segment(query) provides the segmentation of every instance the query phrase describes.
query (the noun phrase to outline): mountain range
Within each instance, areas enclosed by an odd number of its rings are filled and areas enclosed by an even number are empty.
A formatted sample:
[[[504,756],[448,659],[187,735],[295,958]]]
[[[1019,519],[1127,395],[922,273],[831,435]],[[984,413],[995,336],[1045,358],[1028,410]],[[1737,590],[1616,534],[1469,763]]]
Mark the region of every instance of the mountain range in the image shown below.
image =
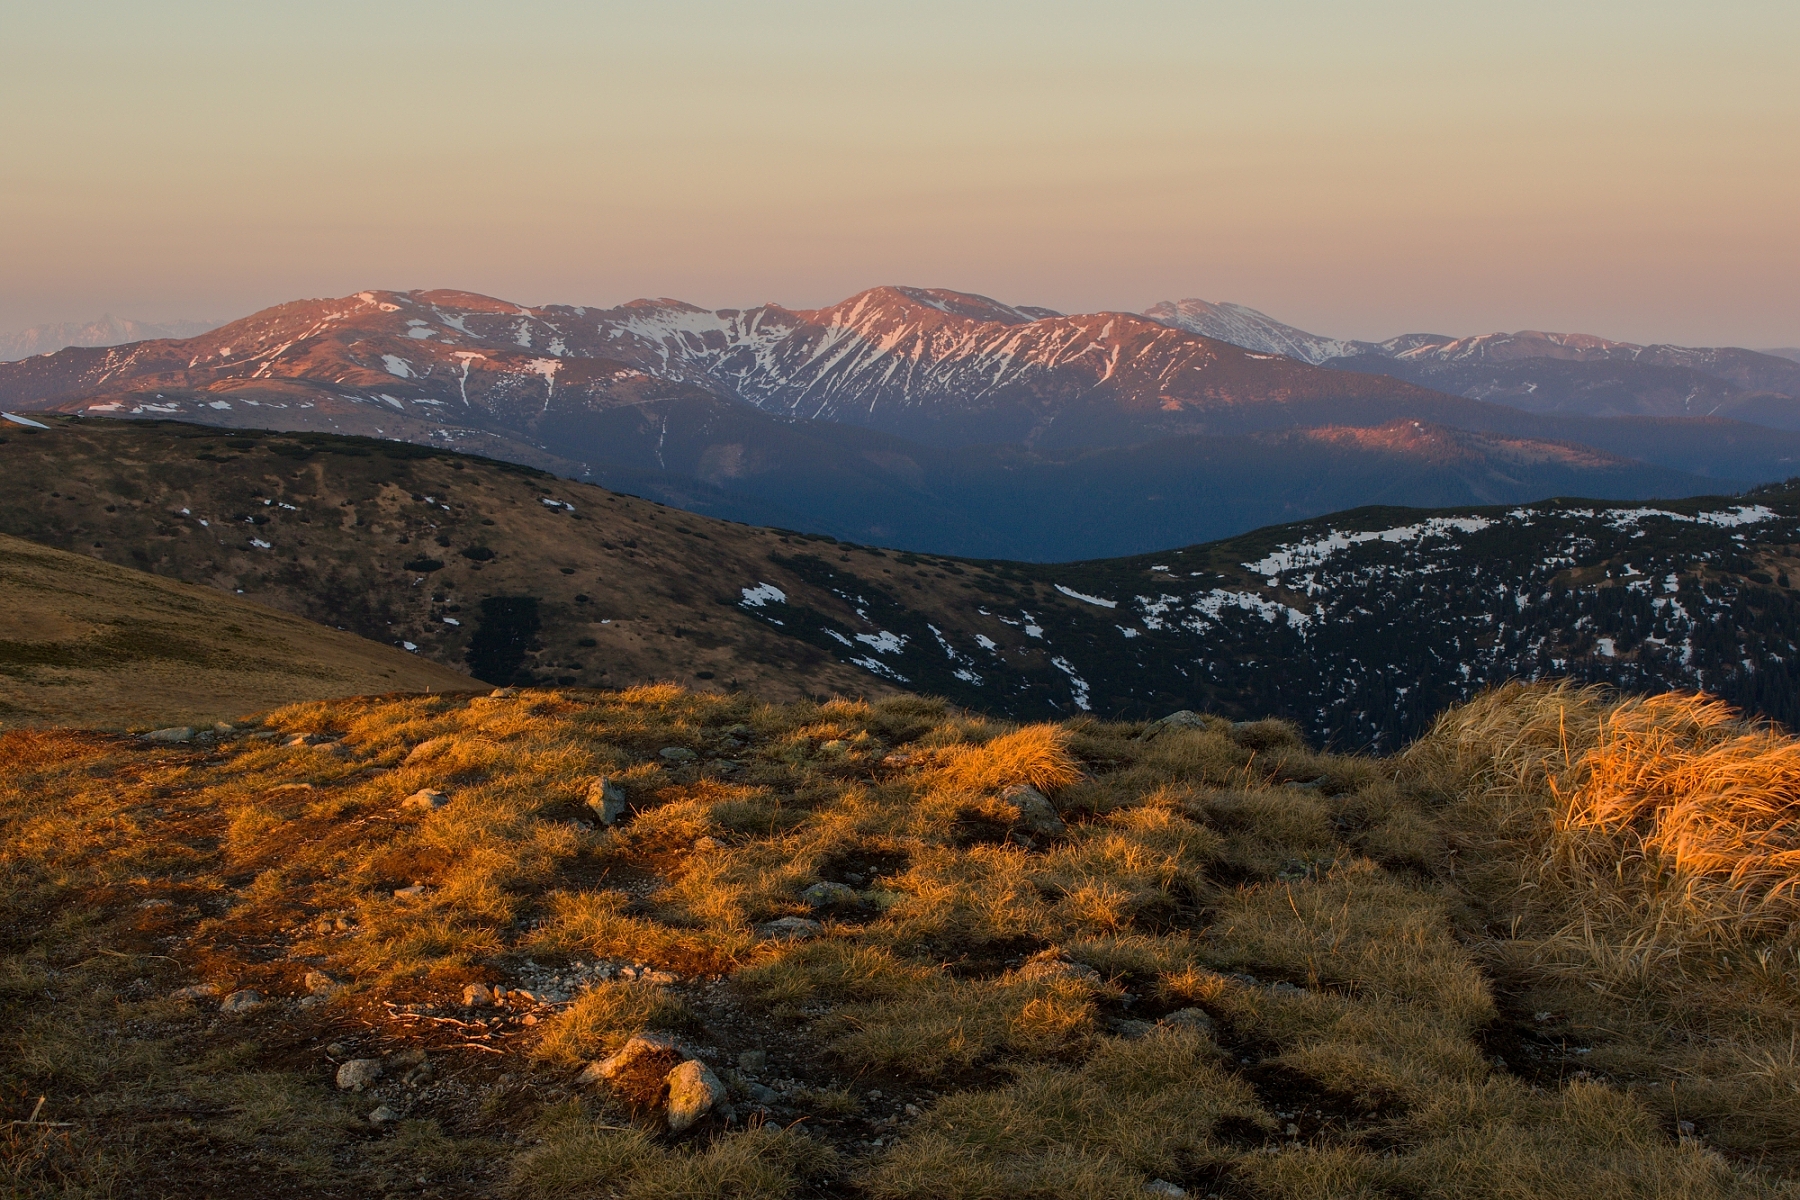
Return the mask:
[[[1306,332],[1248,307],[1190,299],[1154,305],[1146,314],[1166,324],[1248,348],[1287,356],[1316,365],[1407,380],[1421,386],[1537,412],[1564,412],[1592,416],[1724,416],[1789,430],[1800,429],[1800,363],[1778,351],[1631,344],[1588,335],[1526,331],[1461,337],[1433,334],[1408,334],[1377,342],[1336,339]]]
[[[68,322],[39,325],[11,334],[0,334],[0,362],[21,359],[70,347],[102,347],[155,339],[176,339],[195,336],[218,326],[219,322],[198,320],[175,320],[155,323],[116,318],[108,314],[94,321],[84,323]]]
[[[173,422],[106,422],[50,417],[0,433],[0,533],[220,591],[385,642],[491,683],[610,687],[672,679],[703,690],[745,689],[767,699],[924,691],[981,711],[1029,720],[1081,714],[1140,718],[1192,707],[1246,720],[1273,713],[1294,720],[1315,743],[1391,750],[1422,731],[1443,707],[1508,679],[1569,678],[1639,691],[1702,687],[1767,718],[1800,722],[1800,486],[1652,504],[1569,500],[1435,510],[1367,508],[1147,555],[1049,565],[906,553],[700,517],[514,464],[387,440],[223,430]]]
[[[1800,425],[1781,427],[1800,400],[1761,389],[1800,375],[1800,364],[1752,352],[1645,349],[1631,362],[1606,357],[1624,344],[1565,338],[1544,343],[1576,357],[1506,356],[1537,341],[1396,339],[1390,359],[1357,342],[1327,342],[1244,308],[1183,301],[1133,313],[1067,315],[939,289],[882,286],[823,309],[704,309],[667,298],[602,309],[555,305],[533,308],[463,292],[376,292],[282,305],[191,338],[64,350],[0,366],[0,404],[8,408],[394,438],[502,458],[715,516],[936,553],[1049,560],[1144,552],[1371,503],[1437,506],[1521,502],[1567,493],[1627,499],[1726,492],[1800,472]],[[1531,411],[1509,393],[1478,397],[1397,375],[1469,362],[1687,374],[1734,398],[1736,420],[1658,403]],[[1362,369],[1374,357],[1392,366],[1386,373]]]

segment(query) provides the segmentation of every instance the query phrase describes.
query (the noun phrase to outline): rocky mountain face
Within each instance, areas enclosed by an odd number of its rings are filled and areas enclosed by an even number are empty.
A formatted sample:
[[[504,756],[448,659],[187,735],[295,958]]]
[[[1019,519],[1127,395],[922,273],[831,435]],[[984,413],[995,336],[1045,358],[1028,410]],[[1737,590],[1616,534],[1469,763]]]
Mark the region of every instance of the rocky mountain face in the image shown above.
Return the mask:
[[[68,322],[36,326],[16,333],[0,335],[0,362],[20,359],[73,346],[82,347],[113,346],[135,341],[192,337],[216,327],[217,321],[180,320],[156,323],[115,318],[108,314],[95,321],[84,323]]]
[[[1325,369],[1124,313],[1067,316],[943,290],[881,287],[825,309],[704,310],[669,299],[607,309],[523,306],[462,292],[375,293],[286,304],[193,338],[66,350],[0,366],[0,404],[10,408],[394,438],[515,461],[717,516],[941,553],[1051,559],[1107,555],[1224,536],[1257,526],[1369,503],[1444,504],[1521,502],[1554,493],[1639,497],[1713,493],[1800,471],[1800,435],[1717,419],[1595,418],[1478,401],[1376,375]]]
[[[1724,347],[1704,348],[1631,344],[1588,335],[1529,331],[1461,337],[1433,334],[1408,334],[1378,342],[1333,339],[1306,332],[1244,306],[1189,299],[1155,305],[1145,315],[1165,324],[1267,353],[1283,354],[1315,365],[1406,380],[1424,387],[1533,412],[1597,416],[1724,417],[1786,430],[1800,430],[1800,363],[1773,352]]]
[[[1083,713],[1137,717],[1193,707],[1245,719],[1273,713],[1293,719],[1318,743],[1391,749],[1422,730],[1445,705],[1512,678],[1570,677],[1640,691],[1701,687],[1775,720],[1800,723],[1800,486],[1652,504],[1561,501],[1437,510],[1366,508],[1147,555],[1051,565],[905,553],[695,516],[510,464],[390,441],[55,418],[0,434],[0,532],[219,589],[391,643],[488,681],[617,686],[660,678],[776,696],[921,691],[1022,720]],[[1445,437],[1427,429],[1381,436]]]

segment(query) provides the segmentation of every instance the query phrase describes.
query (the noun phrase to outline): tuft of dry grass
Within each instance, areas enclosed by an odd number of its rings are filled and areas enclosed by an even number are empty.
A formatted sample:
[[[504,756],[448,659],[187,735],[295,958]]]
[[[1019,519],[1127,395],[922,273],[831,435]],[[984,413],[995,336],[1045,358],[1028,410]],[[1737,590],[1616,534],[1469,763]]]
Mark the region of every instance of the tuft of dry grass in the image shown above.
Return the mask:
[[[945,756],[937,775],[946,787],[968,791],[990,791],[1017,784],[1026,784],[1047,792],[1060,788],[1081,777],[1081,766],[1069,750],[1070,734],[1058,725],[1036,724],[1005,733],[978,745],[957,748]]]

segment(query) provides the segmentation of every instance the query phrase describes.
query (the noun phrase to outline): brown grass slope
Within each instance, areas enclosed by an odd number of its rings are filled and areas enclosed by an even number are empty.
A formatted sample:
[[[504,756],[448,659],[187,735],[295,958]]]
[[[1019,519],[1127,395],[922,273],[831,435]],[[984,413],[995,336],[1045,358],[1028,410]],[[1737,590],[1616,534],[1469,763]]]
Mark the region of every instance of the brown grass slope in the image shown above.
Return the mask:
[[[0,737],[0,898],[9,932],[0,961],[2,1166],[12,1195],[336,1195],[711,1197],[1139,1197],[1151,1181],[1230,1199],[1793,1197],[1800,1187],[1800,1091],[1792,1046],[1800,984],[1788,923],[1792,741],[1688,699],[1618,705],[1595,693],[1510,688],[1450,714],[1407,755],[1387,762],[1316,754],[1279,723],[1008,725],[914,698],[782,705],[666,687],[298,703],[207,747],[160,747],[92,734],[17,731]],[[719,1075],[730,1104],[679,1137],[664,1128],[659,1096],[584,1082],[581,1069],[640,1031],[666,1031]],[[604,828],[587,802],[600,775],[624,793],[624,817]],[[338,1063],[377,1059],[383,1074],[360,1093],[333,1086]],[[814,920],[811,938],[778,937],[769,921]],[[401,803],[421,787],[447,793],[436,809]],[[503,1003],[466,1004],[477,983]]]
[[[214,723],[302,698],[320,700],[376,692],[457,692],[473,686],[468,678],[430,661],[203,587],[180,583],[0,535],[0,728],[70,724],[103,729]]]

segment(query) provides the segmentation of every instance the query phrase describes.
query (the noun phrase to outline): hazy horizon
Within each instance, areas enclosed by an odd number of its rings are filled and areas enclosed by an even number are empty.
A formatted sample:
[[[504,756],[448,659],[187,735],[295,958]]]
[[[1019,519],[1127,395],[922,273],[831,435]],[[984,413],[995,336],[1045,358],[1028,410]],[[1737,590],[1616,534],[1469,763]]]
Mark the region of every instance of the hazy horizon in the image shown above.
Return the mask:
[[[1767,347],[1800,345],[1800,79],[1786,58],[1800,25],[1795,5],[1525,4],[1479,13],[1422,4],[1070,4],[912,5],[869,12],[816,3],[615,5],[313,5],[302,14],[197,3],[146,9],[106,0],[0,15],[0,86],[12,148],[0,168],[0,331],[99,318],[229,320],[281,301],[375,288],[456,287],[521,301],[602,306],[663,294],[710,307],[824,305],[881,282],[943,287],[1067,311],[1127,310],[1188,296],[1242,303],[1312,332],[1374,340],[1406,332],[1578,331],[1634,342]]]

